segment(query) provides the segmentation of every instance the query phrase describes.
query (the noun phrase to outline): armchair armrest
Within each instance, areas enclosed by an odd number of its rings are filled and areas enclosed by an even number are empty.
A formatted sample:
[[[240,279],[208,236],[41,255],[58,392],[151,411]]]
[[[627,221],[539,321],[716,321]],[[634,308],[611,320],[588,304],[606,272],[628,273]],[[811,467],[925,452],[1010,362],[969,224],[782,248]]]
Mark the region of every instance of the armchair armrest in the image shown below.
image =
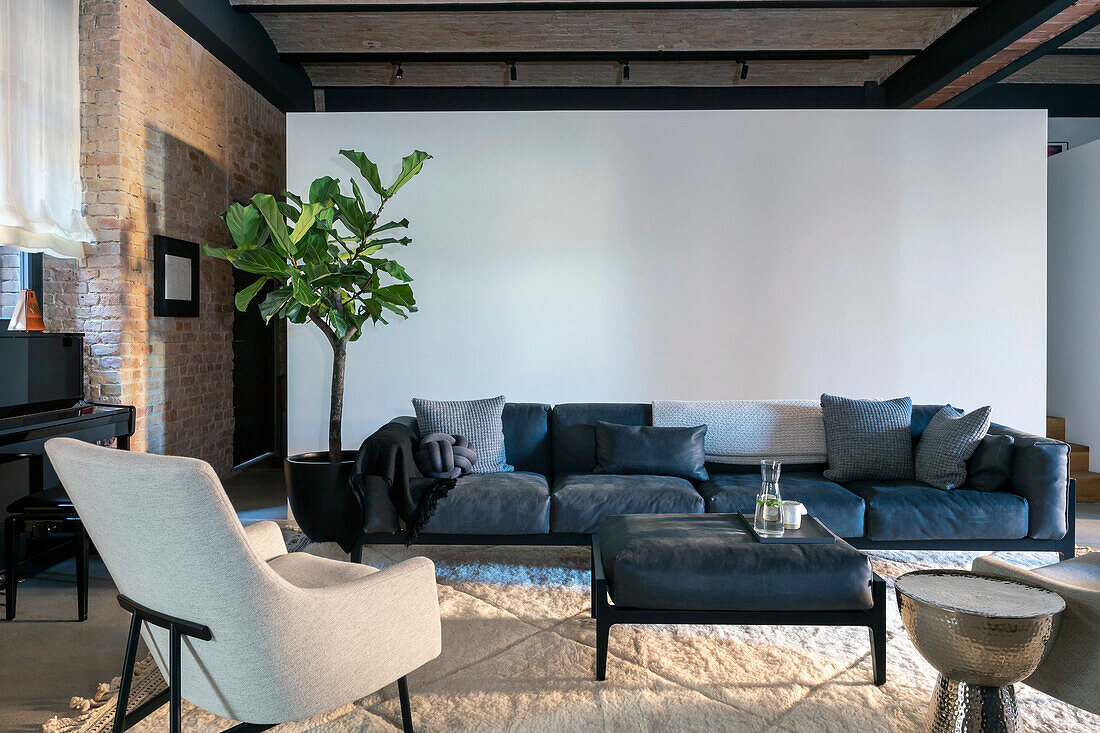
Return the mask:
[[[278,524],[272,521],[265,520],[244,526],[244,532],[251,546],[265,562],[279,556],[287,554],[287,550],[281,529]]]
[[[1066,535],[1068,529],[1067,500],[1069,489],[1069,446],[1064,442],[1016,430],[1001,425],[993,424],[989,433],[1011,435],[1014,439],[1014,451],[1010,490],[1026,499],[1028,503],[1028,536],[1035,539],[1060,539]]]

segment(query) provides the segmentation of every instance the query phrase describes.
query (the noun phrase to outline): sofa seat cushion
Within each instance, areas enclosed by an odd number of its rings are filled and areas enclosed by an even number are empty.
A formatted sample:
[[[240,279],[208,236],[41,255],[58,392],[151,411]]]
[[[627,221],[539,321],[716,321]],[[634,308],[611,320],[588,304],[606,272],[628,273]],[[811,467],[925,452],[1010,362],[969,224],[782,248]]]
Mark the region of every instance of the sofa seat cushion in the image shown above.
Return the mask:
[[[805,505],[809,514],[820,520],[827,527],[840,537],[863,537],[864,531],[865,501],[839,484],[826,480],[820,473],[783,473],[779,482],[782,499],[798,501]],[[755,512],[755,501],[761,486],[759,471],[749,474],[718,474],[699,486],[698,491],[704,497],[707,513],[731,513],[742,512],[751,518]]]
[[[424,528],[423,533],[508,535],[513,534],[546,534],[549,530],[549,487],[543,475],[525,472],[470,474],[459,477],[454,488],[438,503],[435,513]]]
[[[866,529],[868,538],[877,540],[1021,539],[1028,534],[1028,502],[1014,493],[977,491],[964,488],[946,491],[912,480],[876,481],[856,481],[847,485],[848,489],[863,498],[866,503]]]
[[[704,509],[703,499],[688,480],[675,477],[642,475],[590,474],[571,474],[556,479],[551,494],[551,512],[550,527],[553,532],[594,534],[598,532],[605,516],[623,514],[703,513]]]

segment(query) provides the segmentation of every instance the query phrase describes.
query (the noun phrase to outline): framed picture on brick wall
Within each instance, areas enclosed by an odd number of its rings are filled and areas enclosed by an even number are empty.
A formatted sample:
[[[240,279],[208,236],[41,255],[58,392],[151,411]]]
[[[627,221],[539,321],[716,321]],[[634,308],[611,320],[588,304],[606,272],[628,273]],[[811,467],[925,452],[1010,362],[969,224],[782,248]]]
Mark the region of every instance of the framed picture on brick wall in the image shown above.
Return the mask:
[[[160,235],[154,235],[154,316],[195,317],[199,316],[199,266],[200,248],[198,244]]]

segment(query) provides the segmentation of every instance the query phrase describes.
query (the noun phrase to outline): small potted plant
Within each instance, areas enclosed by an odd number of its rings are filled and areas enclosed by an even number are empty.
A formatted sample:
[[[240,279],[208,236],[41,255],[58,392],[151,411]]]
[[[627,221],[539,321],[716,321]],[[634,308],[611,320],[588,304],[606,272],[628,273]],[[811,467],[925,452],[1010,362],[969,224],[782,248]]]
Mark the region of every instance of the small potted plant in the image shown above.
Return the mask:
[[[258,311],[266,323],[277,317],[297,323],[311,322],[322,332],[332,348],[332,365],[328,450],[289,456],[283,461],[291,510],[303,531],[314,541],[330,541],[336,537],[348,479],[357,454],[342,449],[342,409],[348,344],[360,338],[366,323],[386,323],[388,313],[404,318],[417,310],[408,273],[397,261],[382,254],[387,245],[407,246],[412,239],[398,234],[409,225],[408,219],[382,222],[381,214],[388,201],[419,172],[430,155],[418,150],[403,159],[400,173],[389,186],[383,186],[377,166],[361,152],[341,149],[340,154],[355,164],[380,203],[369,208],[356,181],[351,179],[351,197],[341,193],[339,180],[325,175],[312,182],[306,198],[284,191],[282,202],[269,194],[255,194],[248,205],[233,203],[222,216],[234,244],[228,248],[202,247],[205,254],[227,260],[237,269],[257,275],[256,280],[235,295],[235,306],[242,312],[258,301]]]

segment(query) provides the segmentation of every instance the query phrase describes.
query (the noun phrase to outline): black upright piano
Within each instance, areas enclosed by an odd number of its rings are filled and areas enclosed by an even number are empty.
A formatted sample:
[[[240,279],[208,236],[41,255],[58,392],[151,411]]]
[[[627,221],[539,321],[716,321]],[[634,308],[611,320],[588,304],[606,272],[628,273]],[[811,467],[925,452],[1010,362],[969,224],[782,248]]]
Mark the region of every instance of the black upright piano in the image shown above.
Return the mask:
[[[44,454],[43,444],[50,438],[64,436],[92,442],[116,439],[118,448],[128,449],[130,438],[135,430],[135,411],[133,406],[92,403],[84,401],[83,334],[73,333],[17,332],[0,331],[0,515],[7,505],[24,495],[57,486],[59,482]]]

